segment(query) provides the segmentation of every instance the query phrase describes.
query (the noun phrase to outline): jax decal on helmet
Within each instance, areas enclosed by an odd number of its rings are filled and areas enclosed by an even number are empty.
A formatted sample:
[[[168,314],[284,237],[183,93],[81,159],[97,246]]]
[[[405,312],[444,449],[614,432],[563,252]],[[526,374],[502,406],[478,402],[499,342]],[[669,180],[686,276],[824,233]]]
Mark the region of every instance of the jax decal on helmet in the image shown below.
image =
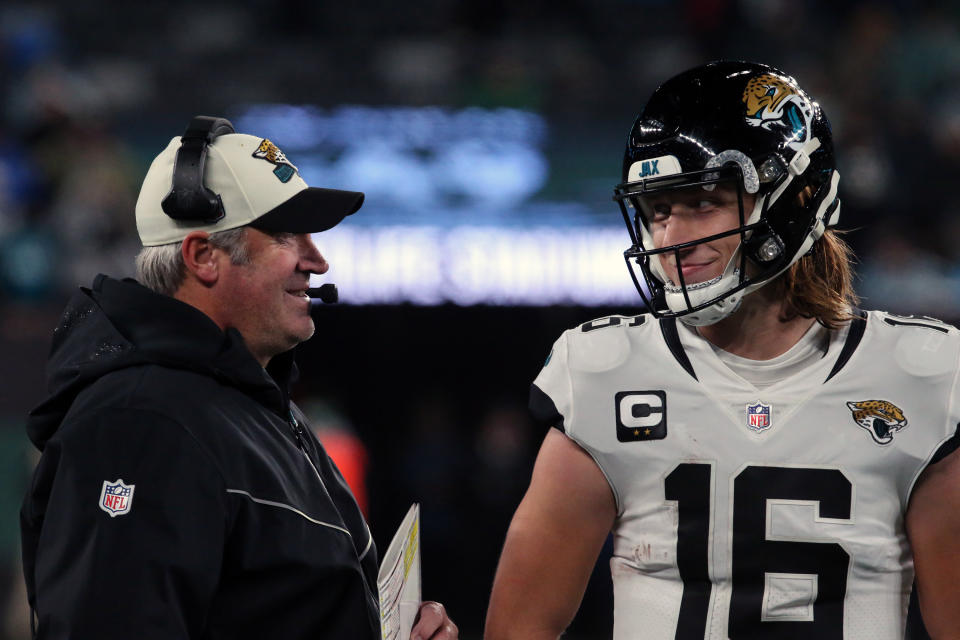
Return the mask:
[[[737,61],[719,61],[689,70],[665,82],[654,92],[632,126],[624,155],[622,181],[613,192],[630,234],[631,246],[623,253],[633,282],[648,308],[658,317],[678,317],[687,324],[698,326],[713,324],[735,312],[744,296],[774,279],[807,253],[828,227],[838,223],[840,204],[837,192],[839,177],[833,151],[830,125],[821,107],[789,76],[767,65]],[[695,187],[710,191],[721,183],[736,186],[740,225],[733,229],[690,242],[655,248],[644,198],[664,191]],[[686,283],[681,269],[676,283],[670,280],[660,262],[665,257],[679,260],[682,250],[737,234],[741,243],[720,275],[702,282]],[[752,210],[744,211],[744,194],[755,196]]]

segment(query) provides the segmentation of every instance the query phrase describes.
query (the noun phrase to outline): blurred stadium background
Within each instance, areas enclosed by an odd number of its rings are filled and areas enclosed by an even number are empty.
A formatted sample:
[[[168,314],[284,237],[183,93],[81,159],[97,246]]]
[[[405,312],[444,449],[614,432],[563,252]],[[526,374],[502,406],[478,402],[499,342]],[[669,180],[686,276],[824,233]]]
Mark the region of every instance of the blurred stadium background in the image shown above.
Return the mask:
[[[858,285],[866,306],[960,320],[960,207],[955,176],[960,172],[960,7],[954,1],[858,0],[468,0],[208,3],[14,2],[0,5],[0,484],[0,640],[28,638],[18,555],[17,510],[35,458],[23,433],[24,416],[43,394],[43,358],[65,297],[99,272],[131,276],[137,241],[132,211],[139,185],[151,158],[197,114],[226,115],[241,131],[269,137],[286,152],[311,184],[367,191],[364,210],[317,241],[334,268],[321,280],[337,282],[343,303],[317,310],[318,335],[300,349],[301,376],[296,395],[361,493],[381,550],[412,500],[423,506],[424,596],[445,602],[467,639],[480,637],[489,589],[507,522],[524,489],[541,434],[524,411],[527,389],[559,331],[596,316],[640,311],[620,254],[629,242],[610,190],[618,182],[622,149],[632,119],[659,80],[709,59],[728,57],[764,61],[789,71],[819,99],[833,122],[841,172],[842,223],[860,257]],[[609,638],[611,626],[609,572],[601,559],[570,638]]]

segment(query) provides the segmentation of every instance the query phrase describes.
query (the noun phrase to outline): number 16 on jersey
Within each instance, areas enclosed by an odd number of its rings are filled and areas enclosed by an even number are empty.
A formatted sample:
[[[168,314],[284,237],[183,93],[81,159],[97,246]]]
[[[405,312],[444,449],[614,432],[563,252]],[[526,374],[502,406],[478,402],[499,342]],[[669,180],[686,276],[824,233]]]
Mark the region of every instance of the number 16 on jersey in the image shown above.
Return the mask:
[[[851,483],[839,469],[750,465],[734,476],[730,503],[732,547],[731,569],[732,589],[728,620],[728,635],[731,640],[757,638],[843,640],[843,610],[850,556],[839,543],[827,541],[817,542],[772,539],[768,534],[768,515],[771,501],[815,506],[817,521],[850,522],[853,490]],[[664,478],[665,499],[676,501],[678,510],[677,564],[684,586],[676,635],[677,640],[704,639],[713,586],[709,574],[708,565],[712,507],[711,502],[714,467],[711,463],[680,463]],[[785,606],[779,594],[791,594]]]

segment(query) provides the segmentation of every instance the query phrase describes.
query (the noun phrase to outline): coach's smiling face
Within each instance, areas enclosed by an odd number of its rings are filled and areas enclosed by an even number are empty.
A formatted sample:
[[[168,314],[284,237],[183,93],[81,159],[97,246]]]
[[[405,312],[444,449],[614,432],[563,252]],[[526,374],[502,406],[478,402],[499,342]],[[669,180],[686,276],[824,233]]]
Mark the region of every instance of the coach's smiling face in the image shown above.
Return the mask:
[[[306,294],[311,273],[323,274],[330,268],[309,234],[274,233],[269,234],[247,227],[245,237],[249,260],[243,264],[227,264],[223,272],[223,292],[233,306],[226,326],[232,326],[239,330],[251,352],[264,366],[273,356],[288,350],[311,337],[315,328],[310,313],[310,301]]]
[[[267,233],[246,226],[243,239],[245,255],[235,263],[228,251],[211,244],[205,232],[193,232],[185,238],[183,246],[184,257],[197,277],[198,286],[191,288],[189,293],[178,297],[204,311],[221,329],[234,328],[240,332],[248,349],[264,367],[273,356],[290,349],[314,334],[314,324],[310,314],[310,301],[306,294],[311,273],[324,274],[330,267],[312,240],[310,234]]]

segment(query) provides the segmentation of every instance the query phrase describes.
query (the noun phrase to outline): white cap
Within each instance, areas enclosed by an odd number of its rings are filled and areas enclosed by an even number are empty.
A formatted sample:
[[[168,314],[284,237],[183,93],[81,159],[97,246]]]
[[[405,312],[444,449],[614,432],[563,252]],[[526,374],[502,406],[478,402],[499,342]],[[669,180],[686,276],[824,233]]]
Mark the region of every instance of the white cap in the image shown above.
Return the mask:
[[[161,203],[173,188],[174,171],[182,139],[176,136],[153,161],[143,182],[135,209],[138,232],[143,246],[154,246],[179,242],[191,231],[217,232],[248,225],[267,231],[299,233],[312,233],[329,229],[360,208],[365,194],[357,192],[309,187],[299,174],[298,170],[274,144],[266,139],[244,134],[228,133],[215,137],[207,147],[202,186],[220,197],[224,216],[216,220],[175,219],[166,213]]]

